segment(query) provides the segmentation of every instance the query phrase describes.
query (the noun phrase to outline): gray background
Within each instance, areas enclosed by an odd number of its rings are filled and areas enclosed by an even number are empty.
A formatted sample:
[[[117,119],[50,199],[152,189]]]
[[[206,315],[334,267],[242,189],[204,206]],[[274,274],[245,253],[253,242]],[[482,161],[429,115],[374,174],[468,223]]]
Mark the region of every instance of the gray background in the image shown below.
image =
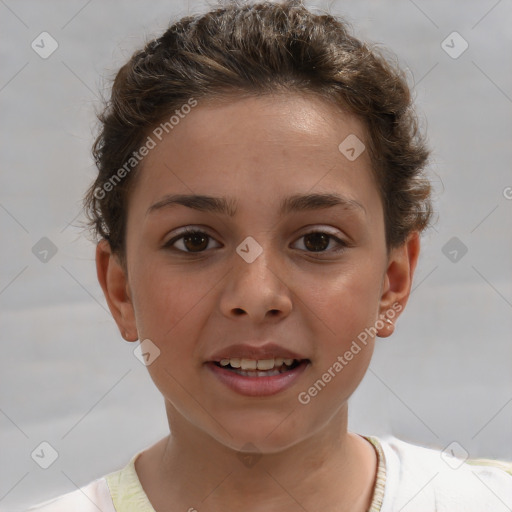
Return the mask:
[[[94,246],[79,230],[81,196],[95,174],[90,154],[100,91],[107,91],[107,81],[136,48],[165,29],[170,19],[203,10],[203,4],[172,1],[28,1],[0,0],[0,98],[2,113],[0,211],[1,240],[0,287],[2,354],[0,361],[0,509],[21,510],[22,506],[68,491],[123,466],[133,454],[167,434],[163,402],[143,365],[132,355],[136,345],[125,343],[119,335],[95,277]],[[454,1],[357,1],[307,3],[347,17],[359,37],[382,44],[396,53],[414,88],[417,105],[434,150],[431,171],[436,189],[437,225],[423,236],[423,249],[411,299],[393,337],[378,340],[371,368],[351,400],[350,430],[365,434],[394,435],[407,441],[441,449],[456,440],[470,455],[512,460],[512,257],[512,188],[512,82],[511,37],[512,4],[511,0]],[[43,440],[49,442],[60,455],[47,470],[40,468],[30,455]],[[30,46],[42,31],[48,31],[60,46],[48,59],[42,59]],[[440,43],[455,30],[469,43],[469,48],[455,60],[444,51]],[[43,237],[48,237],[58,250],[45,264],[31,250]],[[469,250],[455,263],[443,253],[443,247],[454,236]]]

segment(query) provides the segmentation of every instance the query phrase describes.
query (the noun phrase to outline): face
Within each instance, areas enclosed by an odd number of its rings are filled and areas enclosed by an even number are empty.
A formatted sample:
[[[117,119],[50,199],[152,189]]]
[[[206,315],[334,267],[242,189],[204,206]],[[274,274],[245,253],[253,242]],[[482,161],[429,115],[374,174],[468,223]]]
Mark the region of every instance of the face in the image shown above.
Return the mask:
[[[354,117],[338,111],[320,99],[295,95],[238,99],[226,104],[198,103],[146,157],[129,201],[126,244],[127,276],[111,258],[104,289],[118,290],[117,299],[107,298],[122,333],[136,333],[132,339],[148,340],[161,351],[147,369],[165,399],[171,428],[187,425],[236,450],[250,441],[262,451],[277,452],[313,435],[346,412],[347,401],[365,375],[373,350],[375,326],[379,316],[394,308],[394,321],[400,308],[391,306],[398,300],[404,305],[407,259],[405,250],[386,253],[383,209],[366,150],[353,161],[337,148],[350,134],[365,142],[364,126]]]

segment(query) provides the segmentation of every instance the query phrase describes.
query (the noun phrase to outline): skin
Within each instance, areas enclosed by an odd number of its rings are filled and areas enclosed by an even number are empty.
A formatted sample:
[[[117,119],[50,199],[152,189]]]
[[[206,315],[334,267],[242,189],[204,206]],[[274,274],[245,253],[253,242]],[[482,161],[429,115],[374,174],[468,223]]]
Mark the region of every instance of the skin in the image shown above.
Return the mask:
[[[340,153],[338,146],[350,133],[365,141],[365,130],[360,121],[313,96],[291,94],[233,99],[228,103],[200,103],[146,156],[128,205],[125,269],[105,240],[98,244],[96,256],[98,277],[111,311],[123,337],[129,341],[151,339],[161,353],[147,369],[164,398],[171,434],[138,456],[135,469],[156,512],[171,510],[245,511],[366,511],[370,505],[376,473],[377,458],[372,445],[347,429],[348,401],[367,371],[375,342],[374,338],[305,406],[296,399],[346,352],[358,335],[396,305],[406,306],[419,253],[419,233],[413,232],[401,247],[386,251],[383,210],[367,150],[352,162]],[[272,341],[310,360],[309,365],[293,386],[270,397],[248,397],[238,394],[217,380],[204,364],[219,349],[251,340]],[[233,197],[238,203],[234,217],[176,205],[147,213],[165,194],[198,194]],[[291,194],[337,193],[363,205],[350,211],[341,206],[278,215],[280,201]],[[208,245],[177,240],[173,248],[163,246],[184,226],[193,226],[209,235]],[[264,249],[259,258],[248,264],[235,249],[249,235]],[[303,235],[313,231],[327,232],[349,244],[338,254],[335,240],[323,244]],[[261,457],[250,467],[241,460],[238,452],[250,442]],[[394,325],[387,324],[376,334],[382,338],[392,334]],[[200,247],[207,247],[201,253],[178,252]]]

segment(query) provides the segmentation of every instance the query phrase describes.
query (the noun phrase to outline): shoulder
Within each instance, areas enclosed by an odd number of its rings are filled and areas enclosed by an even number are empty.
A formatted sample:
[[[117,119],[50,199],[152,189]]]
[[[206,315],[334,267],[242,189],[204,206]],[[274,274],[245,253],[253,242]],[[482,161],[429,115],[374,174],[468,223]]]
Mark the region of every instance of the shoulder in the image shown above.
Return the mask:
[[[155,512],[148,498],[143,489],[135,469],[135,461],[142,452],[138,452],[125,467],[92,482],[87,485],[76,490],[39,504],[24,512],[144,512]]]
[[[382,512],[390,510],[400,510],[404,512],[418,512],[435,510],[441,512],[448,512],[462,511],[467,512],[489,510],[496,512],[506,512],[512,510],[512,463],[488,459],[468,459],[455,456],[452,450],[446,451],[415,445],[391,436],[379,439],[386,462],[386,481]]]
[[[39,504],[30,508],[25,512],[98,512],[99,509],[103,512],[116,512],[110,494],[105,477],[103,477],[92,482],[76,490]]]

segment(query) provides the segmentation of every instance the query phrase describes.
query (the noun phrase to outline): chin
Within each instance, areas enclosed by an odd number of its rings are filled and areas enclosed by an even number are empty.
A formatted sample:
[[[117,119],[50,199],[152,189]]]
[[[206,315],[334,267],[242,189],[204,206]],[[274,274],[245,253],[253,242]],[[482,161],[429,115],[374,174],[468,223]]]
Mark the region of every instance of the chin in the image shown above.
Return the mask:
[[[209,434],[222,444],[236,451],[253,451],[263,453],[278,453],[288,449],[304,440],[314,433],[318,425],[306,425],[306,419],[283,409],[277,412],[263,412],[249,411],[243,414],[235,414],[219,419],[219,423],[226,426],[227,432],[216,424],[214,427],[216,431]]]

